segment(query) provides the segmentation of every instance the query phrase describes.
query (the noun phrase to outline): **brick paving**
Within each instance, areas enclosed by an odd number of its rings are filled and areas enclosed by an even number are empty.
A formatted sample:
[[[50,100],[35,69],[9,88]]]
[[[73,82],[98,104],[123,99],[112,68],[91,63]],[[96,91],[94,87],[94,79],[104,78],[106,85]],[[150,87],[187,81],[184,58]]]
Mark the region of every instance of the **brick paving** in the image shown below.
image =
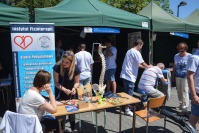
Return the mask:
[[[111,109],[107,109],[106,112],[106,125],[104,128],[104,113],[103,111],[101,112],[97,115],[98,121],[98,132],[101,133],[118,133],[119,131],[119,108],[113,108]],[[95,133],[95,124],[92,123],[92,117],[91,112],[86,112],[88,113],[82,113],[81,116],[82,128],[81,133]],[[178,107],[179,105],[177,97],[177,93],[175,88],[174,87],[171,91],[171,95],[170,99],[166,102],[166,106],[174,111],[178,113],[178,111],[174,109],[176,108],[174,107]],[[132,133],[132,117],[122,114],[122,133]],[[162,133],[164,132],[163,128],[164,124],[164,119],[163,119],[156,121],[149,124],[149,132],[152,133]],[[136,118],[136,123],[135,132],[137,133],[141,133],[146,132],[146,128],[145,124],[147,124],[141,118],[137,117]],[[182,133],[183,131],[180,127],[175,124],[168,122],[166,124],[166,133]],[[79,130],[79,116],[77,113],[76,118],[76,129]],[[69,132],[70,130],[69,123],[66,123],[66,128]],[[190,106],[189,109],[190,111]]]

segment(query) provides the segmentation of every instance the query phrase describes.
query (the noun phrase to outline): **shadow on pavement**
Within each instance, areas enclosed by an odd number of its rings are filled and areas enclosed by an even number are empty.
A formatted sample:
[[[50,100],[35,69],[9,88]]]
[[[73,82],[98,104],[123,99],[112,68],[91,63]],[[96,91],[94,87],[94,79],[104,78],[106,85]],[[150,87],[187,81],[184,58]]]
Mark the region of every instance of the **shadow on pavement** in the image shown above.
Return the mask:
[[[149,128],[149,133],[174,133],[168,129],[165,129],[165,132],[164,129],[164,128],[160,126],[149,126],[148,130]],[[146,131],[146,126],[141,126],[143,127],[135,128],[135,132],[138,133],[145,133]],[[132,133],[132,129],[128,129],[121,132],[122,133]]]
[[[76,122],[76,130],[78,130],[78,133],[95,133],[96,132],[96,128],[95,124],[91,123],[93,122],[81,120],[81,130],[80,132],[79,126],[79,122]],[[98,126],[98,132],[101,133],[108,133],[108,131],[106,131],[106,129],[102,126]],[[70,127],[66,126],[66,129],[70,129]]]

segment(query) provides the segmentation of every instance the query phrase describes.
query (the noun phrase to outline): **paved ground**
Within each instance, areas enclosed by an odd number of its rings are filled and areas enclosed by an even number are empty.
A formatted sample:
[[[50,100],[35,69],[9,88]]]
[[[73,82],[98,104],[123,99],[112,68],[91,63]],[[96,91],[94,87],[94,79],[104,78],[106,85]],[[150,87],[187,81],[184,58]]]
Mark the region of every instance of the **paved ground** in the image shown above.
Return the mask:
[[[98,123],[99,133],[115,133],[119,132],[119,108],[114,108],[112,109],[107,109],[106,112],[106,125],[104,128],[104,113],[102,112],[98,114]],[[89,113],[83,113],[81,114],[82,124],[82,128],[81,132],[84,133],[95,133],[95,124],[92,123],[92,117],[91,112],[87,112]],[[177,112],[179,114],[175,108],[179,106],[177,96],[176,90],[174,87],[171,91],[171,96],[169,100],[167,101],[166,105],[168,109],[173,110],[173,112]],[[132,117],[126,116],[127,115],[122,115],[122,133],[132,133]],[[161,133],[165,132],[163,130],[164,120],[162,119],[160,120],[149,124],[149,132],[152,133]],[[172,123],[168,122],[166,124],[166,133],[174,133],[172,132],[178,133],[182,133],[183,131],[180,127]],[[136,127],[135,129],[136,133],[142,133],[146,131],[145,121],[144,121],[138,117],[136,117]],[[76,126],[78,130],[79,128],[79,115],[76,115]],[[69,124],[68,122],[66,125],[66,129],[69,131],[70,131]]]
[[[98,123],[99,133],[118,133],[119,131],[119,108],[113,108],[111,109],[107,109],[106,112],[106,125],[104,128],[104,114],[105,113],[101,112],[97,115],[98,117]],[[81,114],[82,124],[81,123],[82,127],[81,133],[95,133],[95,124],[92,123],[92,117],[91,112],[87,112],[89,113],[83,113]],[[173,112],[176,112],[175,107],[177,107],[179,106],[177,96],[176,89],[172,89],[171,92],[171,96],[169,100],[167,101],[166,105],[168,109],[173,110]],[[122,133],[132,133],[132,117],[127,116],[122,114]],[[164,122],[163,119],[149,124],[149,132],[152,133],[163,133],[163,126]],[[136,127],[135,129],[136,133],[144,133],[146,130],[145,121],[144,121],[138,117],[136,117]],[[178,133],[182,133],[183,131],[180,127],[172,123],[168,122],[167,121],[166,128],[166,133],[174,133],[172,132]],[[5,104],[4,106],[2,103],[2,99],[0,102],[2,106],[0,106],[0,116],[1,118],[6,110]],[[76,115],[76,127],[78,131],[79,129],[79,115]],[[14,105],[10,105],[10,110],[15,110],[15,105],[13,104]],[[69,123],[66,123],[66,128],[69,132],[70,130]],[[15,103],[14,102],[13,98],[11,103]]]

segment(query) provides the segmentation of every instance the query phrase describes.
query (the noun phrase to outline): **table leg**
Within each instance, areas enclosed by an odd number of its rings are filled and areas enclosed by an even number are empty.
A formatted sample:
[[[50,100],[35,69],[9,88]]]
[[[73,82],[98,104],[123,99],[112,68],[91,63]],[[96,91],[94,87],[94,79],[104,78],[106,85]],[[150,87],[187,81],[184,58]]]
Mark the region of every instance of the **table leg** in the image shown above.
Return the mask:
[[[121,132],[122,120],[122,114],[121,116],[122,112],[122,107],[120,105],[120,110],[119,123],[119,132]]]
[[[133,106],[133,126],[132,124],[133,128],[132,126],[133,130],[133,133],[135,133],[135,106]]]
[[[96,133],[98,133],[98,127],[97,116],[97,112],[95,112],[95,116],[96,124]]]
[[[57,117],[59,126],[59,133],[62,133],[62,128],[61,123],[63,119],[63,117]]]

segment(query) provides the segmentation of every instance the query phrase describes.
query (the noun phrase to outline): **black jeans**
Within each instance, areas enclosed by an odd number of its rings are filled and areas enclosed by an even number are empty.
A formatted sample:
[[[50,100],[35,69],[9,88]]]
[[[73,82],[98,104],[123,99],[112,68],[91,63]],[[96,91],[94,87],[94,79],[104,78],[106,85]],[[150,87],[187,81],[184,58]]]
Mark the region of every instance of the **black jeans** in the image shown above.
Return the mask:
[[[43,116],[41,120],[41,125],[42,123],[45,127],[45,132],[47,132],[51,131],[55,129],[54,133],[55,131],[55,133],[59,133],[59,127],[58,120],[57,119],[52,117],[53,116],[46,115],[44,116]]]

